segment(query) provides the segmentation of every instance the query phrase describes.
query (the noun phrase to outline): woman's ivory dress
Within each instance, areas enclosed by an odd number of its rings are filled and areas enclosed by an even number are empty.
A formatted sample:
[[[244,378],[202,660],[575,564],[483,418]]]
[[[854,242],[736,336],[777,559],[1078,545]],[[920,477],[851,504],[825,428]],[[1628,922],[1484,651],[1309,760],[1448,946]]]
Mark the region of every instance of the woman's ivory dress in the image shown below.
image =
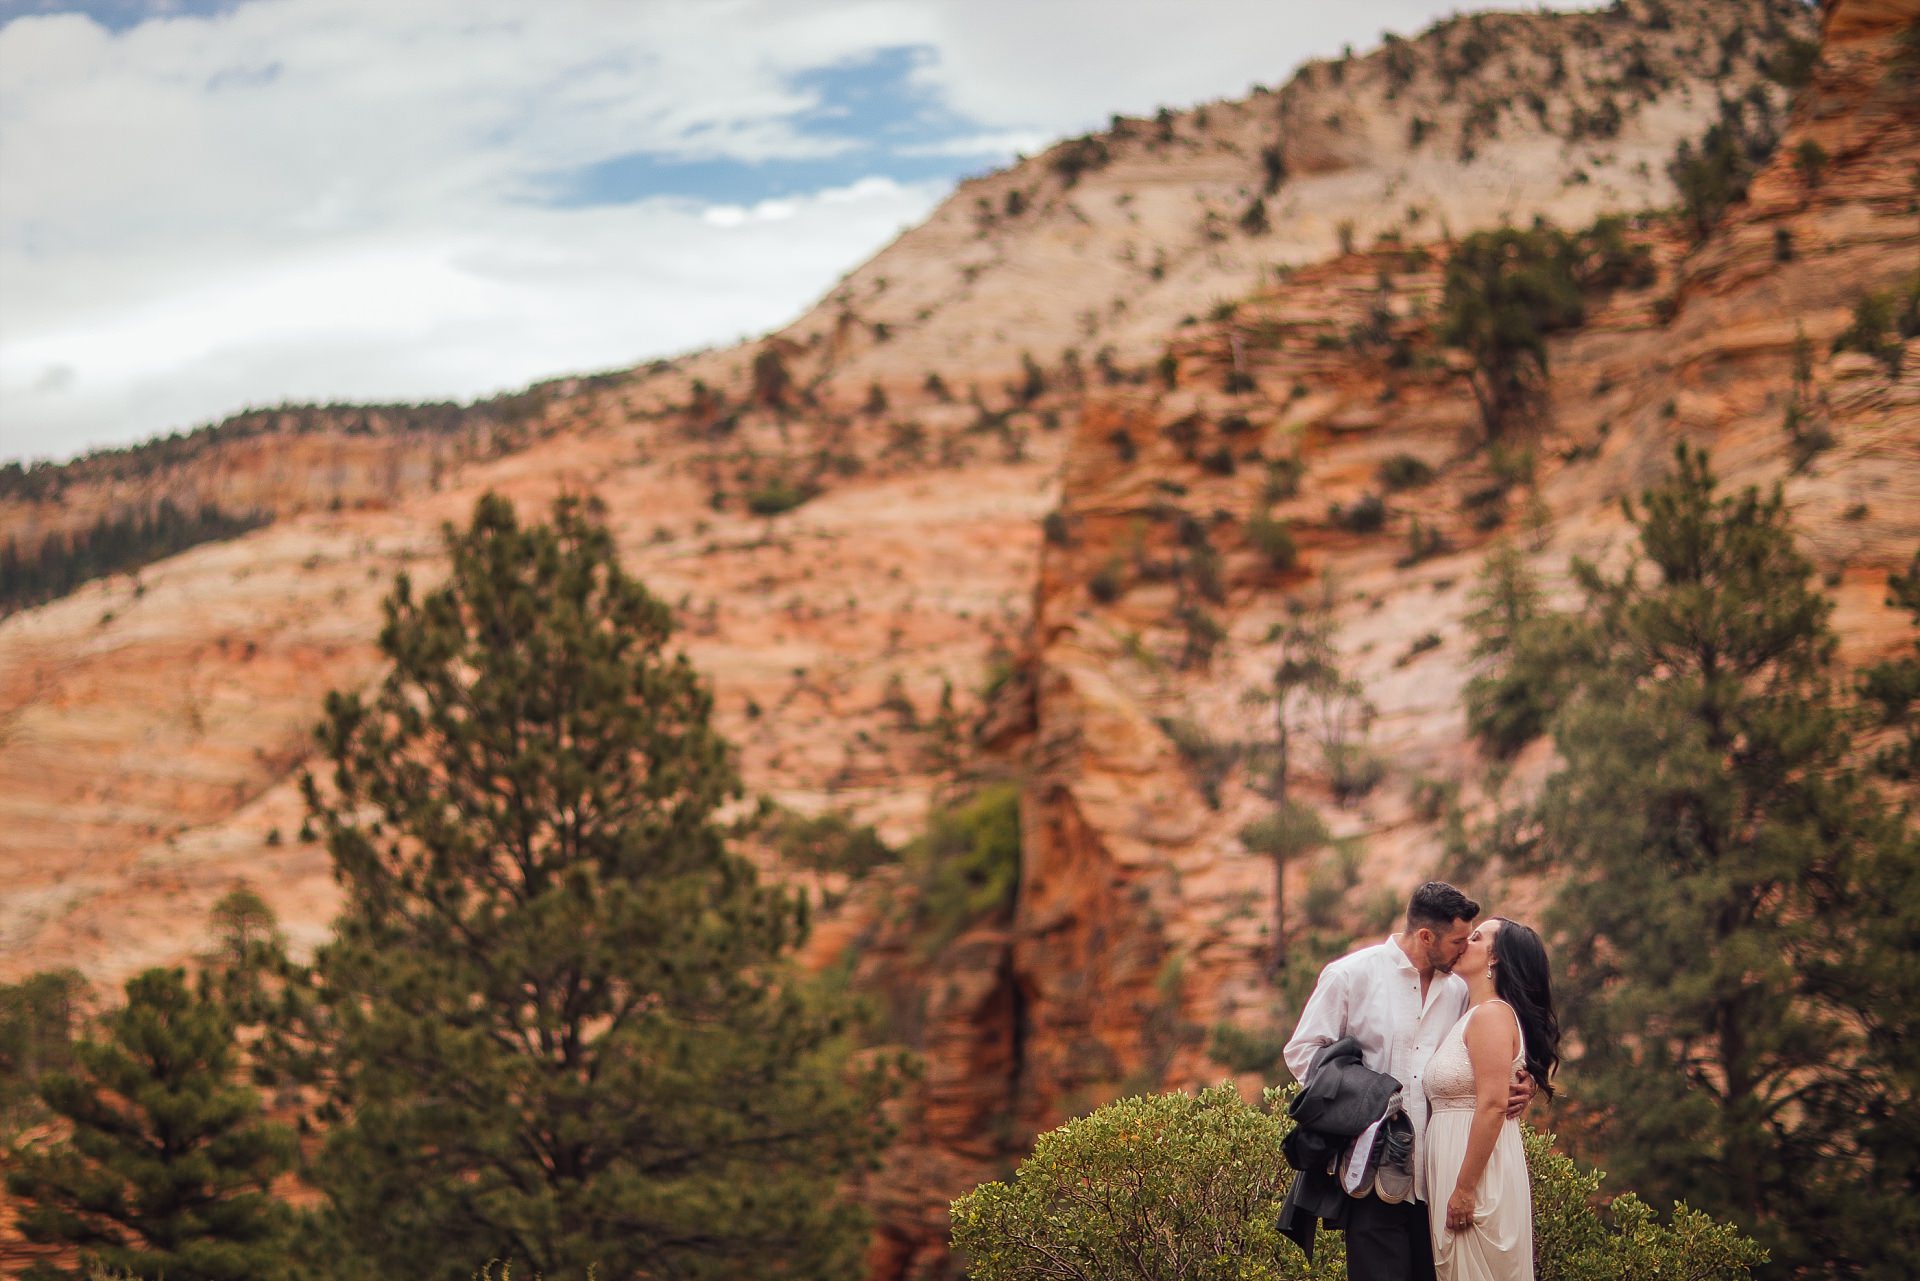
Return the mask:
[[[1473,1223],[1463,1234],[1447,1229],[1447,1206],[1465,1157],[1476,1104],[1474,1073],[1465,1041],[1466,1026],[1474,1017],[1518,1019],[1504,1002],[1489,1001],[1471,1011],[1454,1025],[1433,1055],[1424,1078],[1431,1113],[1424,1139],[1430,1225],[1438,1281],[1532,1281],[1534,1273],[1530,1184],[1518,1121],[1505,1119],[1479,1184]],[[1516,1070],[1524,1065],[1524,1042],[1512,1065]]]

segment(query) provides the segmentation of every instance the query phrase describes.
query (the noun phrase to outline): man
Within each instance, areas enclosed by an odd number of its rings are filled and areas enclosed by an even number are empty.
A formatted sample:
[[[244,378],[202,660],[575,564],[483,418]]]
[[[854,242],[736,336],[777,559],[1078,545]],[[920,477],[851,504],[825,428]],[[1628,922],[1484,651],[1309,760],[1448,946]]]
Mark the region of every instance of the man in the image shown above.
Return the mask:
[[[1404,932],[1327,964],[1283,1053],[1290,1071],[1302,1083],[1318,1050],[1348,1035],[1360,1042],[1363,1066],[1399,1080],[1415,1136],[1413,1198],[1391,1205],[1372,1194],[1349,1201],[1343,1228],[1347,1235],[1347,1266],[1351,1281],[1433,1281],[1435,1274],[1425,1201],[1428,1196],[1421,1143],[1428,1116],[1423,1074],[1436,1047],[1468,1007],[1467,985],[1450,971],[1463,954],[1480,906],[1453,886],[1431,881],[1414,890],[1408,905]],[[1532,1098],[1535,1087],[1521,1072],[1510,1091],[1509,1114],[1517,1116]]]

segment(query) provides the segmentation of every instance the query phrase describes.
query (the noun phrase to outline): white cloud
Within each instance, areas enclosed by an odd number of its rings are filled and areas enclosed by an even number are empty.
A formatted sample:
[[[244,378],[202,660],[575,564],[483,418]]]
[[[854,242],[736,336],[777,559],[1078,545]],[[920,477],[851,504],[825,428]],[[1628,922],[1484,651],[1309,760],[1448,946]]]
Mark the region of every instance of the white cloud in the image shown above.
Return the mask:
[[[1125,113],[1241,92],[1253,80],[1277,82],[1304,56],[1428,21],[1448,0],[1394,0],[1327,10],[1261,0],[707,0],[254,0],[219,16],[164,16],[113,34],[76,13],[24,18],[0,26],[0,457],[70,454],[287,398],[464,397],[571,370],[621,364],[778,325],[936,201],[938,189],[875,178],[769,201],[645,199],[585,209],[556,208],[546,197],[570,172],[635,153],[748,163],[823,157],[859,144],[807,126],[824,105],[802,75],[903,45],[930,49],[911,74],[955,111],[963,136],[902,147],[900,155],[996,157]]]
[[[393,232],[334,243],[274,260],[253,259],[158,300],[32,336],[0,348],[0,399],[5,405],[4,453],[42,455],[98,438],[100,422],[134,424],[133,438],[249,405],[292,400],[460,398],[521,385],[559,372],[608,368],[773,328],[828,286],[843,268],[927,213],[944,193],[939,184],[905,186],[884,180],[736,210],[737,218],[685,201],[663,199],[575,210],[504,210],[462,230]]]

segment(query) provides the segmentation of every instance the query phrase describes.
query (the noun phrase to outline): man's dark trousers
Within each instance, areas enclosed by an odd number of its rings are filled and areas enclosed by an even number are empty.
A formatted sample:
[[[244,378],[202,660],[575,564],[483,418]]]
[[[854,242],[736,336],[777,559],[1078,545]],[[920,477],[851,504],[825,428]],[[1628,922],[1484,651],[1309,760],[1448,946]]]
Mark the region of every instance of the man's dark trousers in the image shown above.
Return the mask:
[[[1348,1275],[1351,1281],[1436,1281],[1426,1205],[1412,1201],[1390,1204],[1370,1195],[1352,1200],[1347,1209],[1345,1226]]]

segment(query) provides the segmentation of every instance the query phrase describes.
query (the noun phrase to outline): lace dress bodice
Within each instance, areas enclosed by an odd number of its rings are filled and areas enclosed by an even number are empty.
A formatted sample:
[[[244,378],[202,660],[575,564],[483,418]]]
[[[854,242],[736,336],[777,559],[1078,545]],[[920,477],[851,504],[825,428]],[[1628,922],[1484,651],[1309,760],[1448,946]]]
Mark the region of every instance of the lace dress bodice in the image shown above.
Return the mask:
[[[1473,1067],[1464,1038],[1467,1025],[1475,1011],[1470,1012],[1458,1020],[1435,1051],[1424,1074],[1424,1083],[1431,1113],[1474,1109],[1477,1097]],[[1513,1067],[1517,1069],[1525,1065],[1523,1042],[1513,1061]],[[1513,1018],[1510,1008],[1503,1003],[1497,1003],[1505,1017]],[[1490,1012],[1482,1017],[1501,1017]]]

